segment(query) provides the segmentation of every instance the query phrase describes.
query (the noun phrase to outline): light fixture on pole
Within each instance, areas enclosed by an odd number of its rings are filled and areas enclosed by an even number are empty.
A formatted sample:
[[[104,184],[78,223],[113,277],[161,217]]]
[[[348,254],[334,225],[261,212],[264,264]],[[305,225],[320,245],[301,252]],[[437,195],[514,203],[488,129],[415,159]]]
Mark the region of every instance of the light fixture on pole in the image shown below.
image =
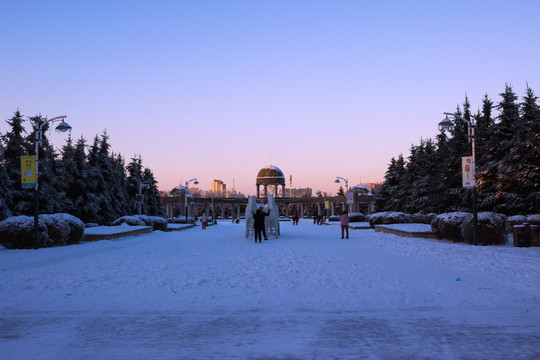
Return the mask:
[[[186,180],[185,187],[185,208],[186,224],[188,221],[188,210],[187,197],[188,187],[191,182],[195,185],[199,184],[197,178],[194,178],[187,181]]]
[[[475,121],[473,117],[471,121],[457,114],[444,112],[445,117],[438,125],[439,130],[442,131],[448,130],[452,132],[455,128],[455,121],[458,120],[464,121],[468,126],[468,139],[472,146],[472,159],[471,163],[472,169],[472,200],[473,222],[473,244],[478,246],[478,227],[477,204],[477,188],[475,153]]]
[[[151,186],[148,184],[140,182],[139,185],[139,193],[134,197],[136,197],[136,201],[138,204],[138,211],[140,216],[142,212],[142,204],[144,199],[144,195],[142,193],[142,188],[148,188]]]
[[[64,120],[67,116],[63,116],[59,116],[49,119],[44,120],[38,119],[34,127],[35,135],[34,133],[35,147],[35,167],[36,179],[34,197],[34,247],[35,249],[39,248],[39,226],[38,224],[39,216],[39,149],[42,144],[42,139],[43,127],[47,124],[56,122],[61,120],[61,122],[55,129],[61,132],[65,132],[73,128]]]
[[[346,195],[348,199],[348,191],[349,193],[348,184],[348,179],[347,179],[337,176],[334,182],[336,183],[340,183],[340,181],[343,181],[345,183],[346,187]],[[348,209],[350,212],[350,203],[349,205],[347,200],[347,202],[349,209]]]
[[[336,183],[340,183],[340,181],[343,181],[345,183],[346,187],[346,193],[348,193],[348,179],[347,179],[337,176],[334,182]]]

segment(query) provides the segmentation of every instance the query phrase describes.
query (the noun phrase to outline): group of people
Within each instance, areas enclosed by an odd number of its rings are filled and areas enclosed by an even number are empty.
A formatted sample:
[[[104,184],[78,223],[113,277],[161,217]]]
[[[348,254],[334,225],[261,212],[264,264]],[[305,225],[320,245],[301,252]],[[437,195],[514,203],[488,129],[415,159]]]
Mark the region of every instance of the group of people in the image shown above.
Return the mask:
[[[262,207],[259,207],[256,212],[253,212],[254,223],[255,241],[256,242],[262,243],[262,236],[264,236],[264,240],[268,240],[265,228],[265,217],[271,213],[269,209],[267,213],[263,211]],[[349,238],[349,218],[346,210],[340,215],[341,235],[341,239]],[[203,231],[207,225],[208,219],[205,212],[201,218],[202,227]],[[324,220],[322,216],[314,216],[314,223],[321,225]],[[292,218],[293,222],[293,225],[298,225],[299,217],[297,213],[295,213]]]

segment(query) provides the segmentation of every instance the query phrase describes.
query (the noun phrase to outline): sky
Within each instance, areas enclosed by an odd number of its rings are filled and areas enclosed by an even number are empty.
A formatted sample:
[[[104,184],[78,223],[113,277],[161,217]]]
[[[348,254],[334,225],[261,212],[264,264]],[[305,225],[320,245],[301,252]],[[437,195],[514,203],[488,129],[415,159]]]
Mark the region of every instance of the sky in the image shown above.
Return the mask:
[[[18,108],[26,117],[41,114],[50,118],[64,114],[73,129],[71,137],[90,140],[106,131],[114,152],[123,154],[127,161],[140,154],[144,165],[153,171],[160,189],[167,191],[191,178],[198,178],[200,189],[209,190],[212,179],[222,179],[229,187],[248,195],[256,194],[255,178],[260,169],[270,164],[280,167],[294,188],[305,187],[336,194],[336,175],[349,180],[349,186],[382,180],[392,157],[408,156],[411,145],[438,135],[437,125],[445,111],[454,111],[468,94],[474,113],[481,106],[484,93],[497,103],[507,83],[511,85],[518,96],[524,96],[527,84],[538,94],[540,87],[540,47],[540,1],[236,1],[49,1],[1,0],[0,11],[0,133],[8,129],[7,121]],[[60,148],[67,137],[53,132],[49,135],[55,147]]]

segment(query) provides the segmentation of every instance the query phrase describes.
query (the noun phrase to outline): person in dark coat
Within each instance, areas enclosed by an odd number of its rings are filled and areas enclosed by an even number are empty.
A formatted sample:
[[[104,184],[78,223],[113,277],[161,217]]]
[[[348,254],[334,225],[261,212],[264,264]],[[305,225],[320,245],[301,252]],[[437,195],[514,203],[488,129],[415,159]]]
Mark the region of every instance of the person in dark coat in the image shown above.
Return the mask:
[[[269,216],[270,210],[266,213],[261,209],[263,208],[258,208],[257,211],[253,213],[254,220],[255,242],[257,242],[257,238],[259,238],[259,242],[262,243],[261,231],[264,236],[264,240],[268,240],[267,237],[265,229],[265,216]]]

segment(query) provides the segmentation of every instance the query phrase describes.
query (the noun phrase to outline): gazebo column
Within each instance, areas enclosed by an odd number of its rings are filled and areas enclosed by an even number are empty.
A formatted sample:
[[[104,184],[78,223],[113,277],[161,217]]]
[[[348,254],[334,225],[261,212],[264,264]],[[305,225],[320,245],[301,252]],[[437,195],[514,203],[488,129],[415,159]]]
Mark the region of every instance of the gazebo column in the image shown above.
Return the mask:
[[[321,207],[321,203],[317,203],[317,213],[320,217],[322,214]]]
[[[241,208],[240,204],[237,204],[237,214],[236,218],[239,219],[241,215]]]
[[[220,203],[221,215],[221,219],[224,220],[225,218],[225,205],[224,203]]]
[[[256,185],[257,189],[257,198],[260,198],[260,185],[258,184]]]
[[[333,202],[330,204],[331,208],[331,215],[334,216],[335,214],[335,203]]]
[[[302,203],[300,203],[300,218],[303,218],[304,214],[304,204]]]
[[[266,198],[268,197],[268,193],[267,184],[264,184],[264,197]]]

